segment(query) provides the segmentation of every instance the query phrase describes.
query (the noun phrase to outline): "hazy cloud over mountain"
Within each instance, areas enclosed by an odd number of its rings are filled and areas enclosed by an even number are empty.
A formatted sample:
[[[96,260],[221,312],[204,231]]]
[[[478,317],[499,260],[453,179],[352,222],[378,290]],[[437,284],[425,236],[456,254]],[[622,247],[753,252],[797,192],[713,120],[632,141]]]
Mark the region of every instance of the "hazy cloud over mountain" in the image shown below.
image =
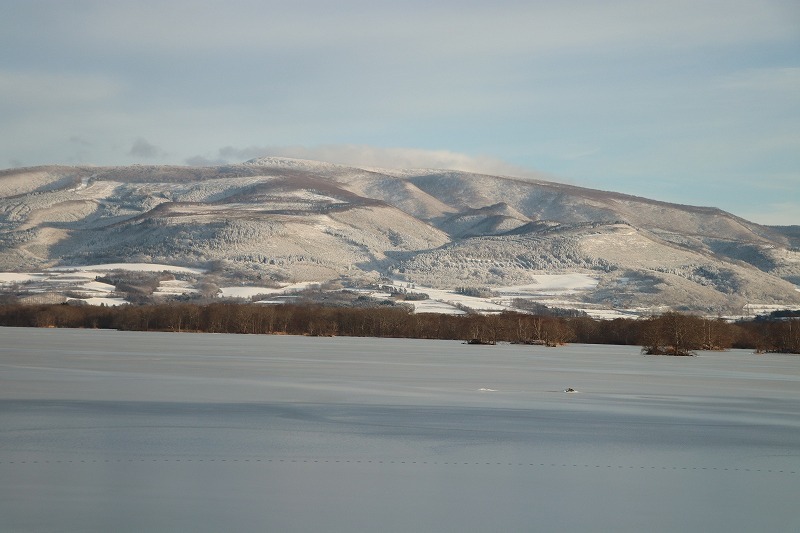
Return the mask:
[[[475,156],[444,150],[430,150],[406,148],[386,148],[364,145],[324,145],[315,147],[297,146],[251,146],[244,148],[237,148],[230,146],[219,149],[217,158],[208,159],[198,155],[188,159],[185,163],[199,166],[238,162],[261,157],[272,156],[314,160],[365,167],[402,168],[444,168],[474,172],[525,177],[541,176],[541,174],[525,168],[509,164],[501,160],[485,156]]]
[[[137,138],[134,142],[128,154],[134,157],[144,159],[155,159],[161,156],[164,152],[156,146],[150,143],[145,138]]]

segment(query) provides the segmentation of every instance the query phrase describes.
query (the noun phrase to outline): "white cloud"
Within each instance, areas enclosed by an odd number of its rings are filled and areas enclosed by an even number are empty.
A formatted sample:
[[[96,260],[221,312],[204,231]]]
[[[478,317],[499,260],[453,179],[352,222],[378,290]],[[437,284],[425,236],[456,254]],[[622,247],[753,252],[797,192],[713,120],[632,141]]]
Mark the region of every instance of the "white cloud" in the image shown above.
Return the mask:
[[[362,167],[377,167],[397,169],[408,168],[428,168],[460,170],[479,173],[527,177],[541,177],[541,174],[529,169],[507,163],[499,159],[488,156],[474,156],[447,150],[434,150],[392,147],[388,148],[353,144],[309,146],[268,146],[260,147],[254,146],[243,148],[226,147],[219,150],[220,159],[233,162],[267,156],[275,156],[322,161]]]

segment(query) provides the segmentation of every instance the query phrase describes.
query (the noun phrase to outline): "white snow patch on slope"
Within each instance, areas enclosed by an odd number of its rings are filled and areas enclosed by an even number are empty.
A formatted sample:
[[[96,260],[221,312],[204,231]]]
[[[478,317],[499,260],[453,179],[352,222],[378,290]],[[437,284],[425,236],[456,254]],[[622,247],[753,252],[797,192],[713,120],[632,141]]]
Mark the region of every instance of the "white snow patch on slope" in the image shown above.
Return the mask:
[[[469,296],[457,293],[452,291],[414,285],[412,291],[427,294],[431,300],[424,300],[409,302],[414,304],[416,313],[424,311],[417,311],[416,305],[422,302],[428,302],[433,301],[446,304],[455,309],[459,306],[463,306],[472,310],[486,312],[501,312],[510,308],[508,306],[496,304],[489,299]],[[400,288],[406,288],[407,282],[394,280],[391,285]],[[429,302],[427,305],[432,306]]]
[[[162,264],[140,263],[111,263],[105,264],[53,267],[46,270],[51,271],[84,271],[88,272],[99,271],[122,270],[134,271],[159,272],[165,271],[182,273],[201,274],[207,271],[203,269],[175,266]]]
[[[593,289],[597,286],[599,282],[598,278],[582,273],[568,273],[564,274],[540,274],[531,276],[535,282],[531,284],[502,287],[492,289],[504,297],[533,297],[546,295],[563,294],[573,294],[579,292]]]
[[[229,286],[220,288],[221,296],[225,298],[244,298],[248,299],[254,296],[261,295],[288,294],[288,293],[297,292],[311,288],[320,286],[315,282],[299,282],[278,288],[270,287],[244,286]]]
[[[92,280],[97,277],[97,273],[88,271],[82,271],[80,272],[74,272],[54,273],[42,274],[43,276],[46,275],[50,280],[67,281],[73,281]]]
[[[515,298],[530,298],[534,299],[556,295],[568,295],[595,288],[599,281],[596,277],[581,273],[566,273],[562,274],[547,274],[531,275],[534,283],[522,285],[493,288],[493,292],[499,294],[500,298],[483,298],[464,295],[453,291],[430,288],[413,284],[411,290],[415,292],[428,294],[430,300],[410,301],[417,313],[431,312],[457,314],[464,313],[459,307],[467,308],[475,311],[492,313],[515,309],[511,306],[511,300]],[[391,284],[400,289],[408,289],[409,283],[395,280]]]
[[[414,309],[414,313],[433,313],[442,314],[461,315],[466,314],[466,312],[450,304],[434,300],[420,300],[418,301],[404,302],[413,305]]]
[[[30,281],[39,281],[45,278],[42,274],[28,273],[4,272],[0,272],[0,284],[7,284],[22,283]]]
[[[743,306],[743,313],[747,316],[751,316],[767,314],[777,311],[789,310],[794,309],[791,305],[769,304],[753,303],[749,303]]]
[[[115,290],[115,286],[110,284],[105,283],[96,281],[92,281],[80,285],[80,289],[89,291],[109,293]]]
[[[89,183],[90,177],[86,176],[81,178],[81,182],[74,188],[69,190],[72,192],[76,192],[87,188]]]
[[[165,280],[160,282],[158,287],[156,288],[155,293],[161,295],[171,295],[175,296],[180,295],[198,293],[198,289],[192,287],[191,282],[180,280]]]
[[[226,298],[250,298],[257,295],[261,295],[281,293],[281,289],[251,286],[231,286],[227,287],[220,287],[221,297]]]
[[[576,307],[575,310],[584,312],[593,319],[612,320],[618,318],[641,318],[642,314],[637,314],[635,311],[629,310],[605,309]]]
[[[83,299],[79,298],[68,298],[68,301],[80,301],[90,305],[97,305],[116,306],[123,305],[128,303],[125,299],[121,298],[97,297],[92,297]]]

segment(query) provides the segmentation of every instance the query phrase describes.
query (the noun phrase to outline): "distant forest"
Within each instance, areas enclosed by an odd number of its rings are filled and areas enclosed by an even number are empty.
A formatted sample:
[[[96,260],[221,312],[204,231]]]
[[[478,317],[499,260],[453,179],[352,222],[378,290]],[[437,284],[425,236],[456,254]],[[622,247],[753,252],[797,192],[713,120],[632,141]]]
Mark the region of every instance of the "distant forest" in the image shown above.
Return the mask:
[[[775,313],[769,316],[731,323],[721,319],[712,319],[672,312],[644,319],[627,319],[599,320],[584,316],[547,316],[509,312],[489,315],[475,314],[456,315],[412,313],[408,308],[392,306],[349,308],[309,304],[272,306],[230,303],[196,304],[175,304],[108,307],[65,305],[32,305],[10,304],[0,305],[0,326],[79,328],[96,328],[141,331],[206,332],[220,333],[413,338],[461,340],[477,344],[505,342],[556,346],[567,343],[640,345],[646,354],[691,355],[694,350],[752,349],[759,352],[800,353],[800,311]]]

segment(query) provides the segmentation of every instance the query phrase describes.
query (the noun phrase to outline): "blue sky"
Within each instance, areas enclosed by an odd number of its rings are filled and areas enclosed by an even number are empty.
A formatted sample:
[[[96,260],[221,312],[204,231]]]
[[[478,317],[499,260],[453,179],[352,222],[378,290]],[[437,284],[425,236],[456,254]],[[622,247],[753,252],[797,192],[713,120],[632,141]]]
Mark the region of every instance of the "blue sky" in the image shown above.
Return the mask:
[[[754,221],[771,224],[800,224],[800,5],[794,0],[669,1],[665,2],[568,0],[559,2],[517,1],[289,1],[68,1],[0,0],[0,168],[56,163],[111,165],[136,163],[205,164],[240,161],[260,155],[281,155],[373,166],[445,167],[549,179],[687,204],[717,206]]]

